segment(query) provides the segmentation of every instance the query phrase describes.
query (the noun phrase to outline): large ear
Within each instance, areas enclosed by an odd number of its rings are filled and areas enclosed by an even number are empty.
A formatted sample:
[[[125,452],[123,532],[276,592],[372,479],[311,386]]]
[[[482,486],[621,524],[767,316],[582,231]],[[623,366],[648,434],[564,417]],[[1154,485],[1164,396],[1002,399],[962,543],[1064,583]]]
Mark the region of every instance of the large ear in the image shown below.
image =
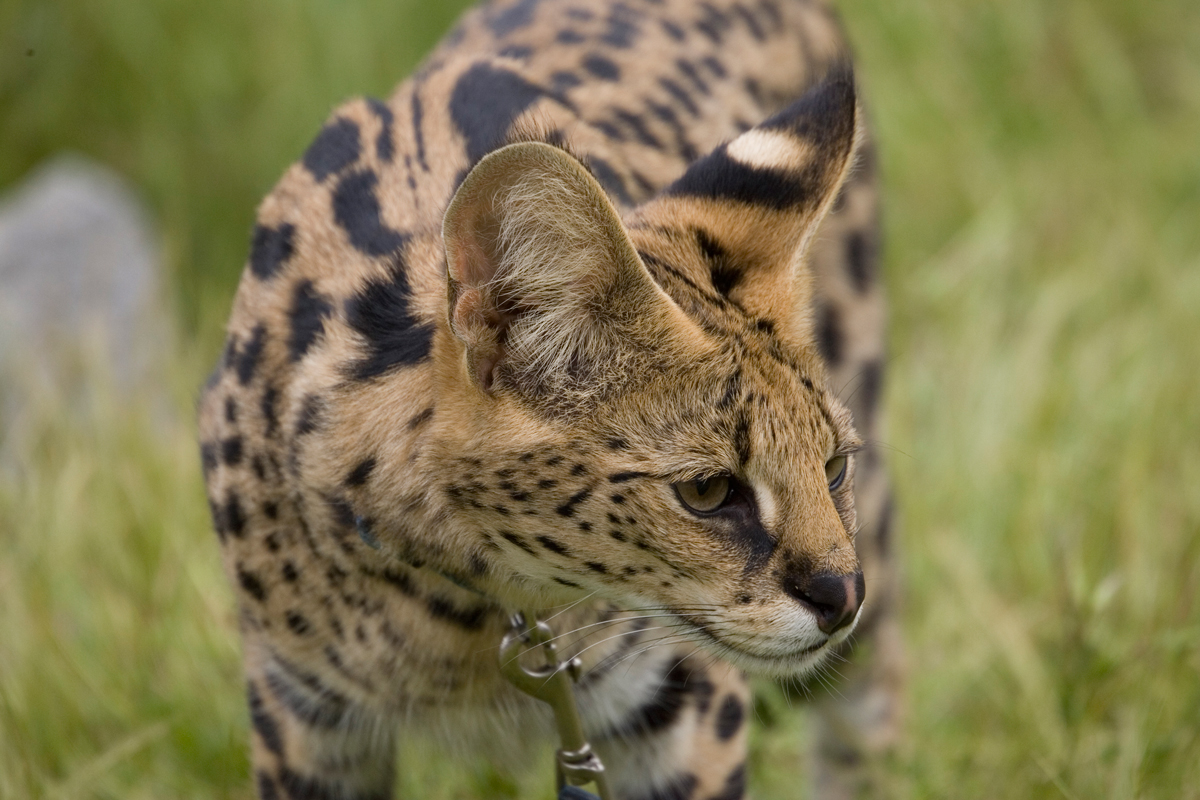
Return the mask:
[[[487,392],[500,383],[523,392],[557,393],[564,400],[615,388],[645,367],[654,350],[692,324],[647,274],[615,209],[598,183],[576,159],[559,149],[539,142],[507,145],[483,158],[466,177],[445,214],[443,232],[448,268],[448,312],[451,329],[465,345],[468,368],[477,385]]]
[[[795,320],[807,327],[807,310],[811,304],[811,284],[803,261],[809,241],[832,205],[851,164],[859,136],[854,78],[847,62],[830,70],[827,77],[792,105],[695,162],[684,175],[639,211],[640,222],[651,228],[684,230],[700,254],[708,263],[714,289],[750,311],[786,326]]]

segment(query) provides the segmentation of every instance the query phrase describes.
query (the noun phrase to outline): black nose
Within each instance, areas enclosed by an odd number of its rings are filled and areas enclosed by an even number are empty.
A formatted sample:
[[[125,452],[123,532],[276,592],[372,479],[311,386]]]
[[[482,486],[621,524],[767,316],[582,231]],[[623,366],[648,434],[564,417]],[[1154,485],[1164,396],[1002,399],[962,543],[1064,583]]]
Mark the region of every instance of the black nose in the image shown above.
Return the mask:
[[[815,613],[820,630],[830,636],[853,621],[862,603],[865,593],[865,583],[861,571],[851,574],[840,575],[825,573],[786,576],[783,582],[785,591]]]

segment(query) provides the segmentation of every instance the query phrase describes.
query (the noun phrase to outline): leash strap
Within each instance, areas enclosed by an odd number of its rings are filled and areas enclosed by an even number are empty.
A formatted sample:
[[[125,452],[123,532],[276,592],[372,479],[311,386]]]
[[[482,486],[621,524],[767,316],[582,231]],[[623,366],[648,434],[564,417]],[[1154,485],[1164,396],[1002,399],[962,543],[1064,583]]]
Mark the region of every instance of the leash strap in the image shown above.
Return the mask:
[[[510,631],[503,638],[500,649],[500,669],[505,678],[521,691],[550,705],[553,711],[562,747],[556,752],[556,783],[560,800],[595,800],[591,793],[575,788],[594,782],[599,794],[599,800],[614,800],[607,784],[605,768],[585,737],[573,690],[573,683],[579,679],[582,664],[578,658],[558,659],[552,628],[529,613],[519,613],[512,616]],[[521,662],[522,657],[532,653],[537,656],[538,665],[531,668]]]

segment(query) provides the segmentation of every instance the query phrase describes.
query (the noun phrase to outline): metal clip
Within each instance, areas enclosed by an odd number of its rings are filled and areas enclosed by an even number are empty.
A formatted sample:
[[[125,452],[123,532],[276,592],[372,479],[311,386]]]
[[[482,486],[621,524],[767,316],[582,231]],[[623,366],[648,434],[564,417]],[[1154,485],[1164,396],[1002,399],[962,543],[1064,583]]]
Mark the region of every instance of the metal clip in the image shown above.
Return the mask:
[[[556,753],[556,786],[560,791],[564,785],[579,786],[595,782],[601,800],[612,800],[603,765],[585,738],[573,691],[573,683],[579,678],[582,665],[578,658],[558,660],[552,629],[545,623],[537,620],[535,615],[517,613],[512,618],[510,631],[503,638],[500,649],[500,666],[502,674],[519,690],[550,705],[554,714],[562,746]],[[544,664],[529,669],[520,662],[521,657],[536,650],[540,651]],[[526,620],[534,620],[531,628]]]

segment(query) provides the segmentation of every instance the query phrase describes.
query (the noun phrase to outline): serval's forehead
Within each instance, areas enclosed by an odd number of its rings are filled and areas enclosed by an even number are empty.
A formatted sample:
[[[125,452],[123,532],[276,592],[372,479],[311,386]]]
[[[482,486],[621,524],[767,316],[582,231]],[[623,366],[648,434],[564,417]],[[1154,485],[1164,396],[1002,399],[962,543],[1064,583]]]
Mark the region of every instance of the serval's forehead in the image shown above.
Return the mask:
[[[737,474],[746,473],[754,462],[778,465],[821,457],[846,431],[824,388],[824,376],[804,367],[799,359],[785,363],[771,354],[779,345],[759,341],[724,348],[718,356],[677,365],[654,390],[631,397],[619,413],[633,439],[647,443],[666,460],[681,467],[693,463],[698,471],[724,470]]]

